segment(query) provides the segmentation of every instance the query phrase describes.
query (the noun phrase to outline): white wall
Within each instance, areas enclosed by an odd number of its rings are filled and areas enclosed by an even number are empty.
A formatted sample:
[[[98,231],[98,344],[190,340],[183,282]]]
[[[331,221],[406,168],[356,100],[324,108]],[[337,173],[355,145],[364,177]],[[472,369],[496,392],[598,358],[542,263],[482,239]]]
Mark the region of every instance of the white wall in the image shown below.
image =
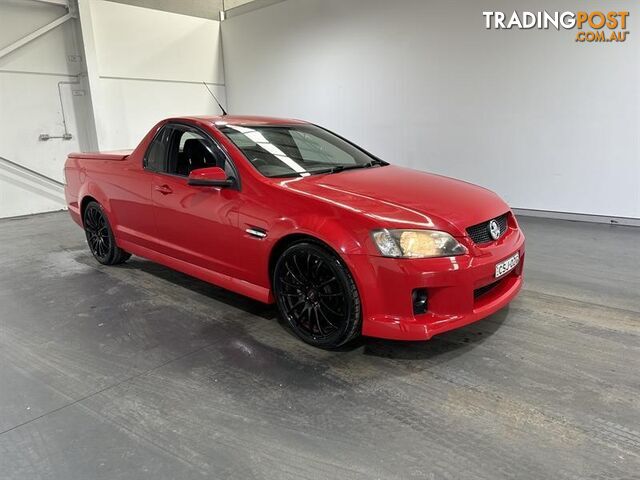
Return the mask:
[[[7,163],[2,158],[19,164],[59,181],[63,180],[62,168],[67,154],[85,147],[90,142],[83,118],[89,107],[88,96],[73,96],[72,91],[86,92],[86,85],[61,85],[62,96],[67,116],[67,126],[73,140],[54,139],[44,142],[38,140],[39,134],[61,135],[64,131],[57,82],[77,81],[84,68],[81,58],[82,52],[76,23],[72,19],[41,37],[0,59],[0,218],[61,209],[65,204],[61,187]],[[0,4],[0,48],[7,46],[66,13],[65,8],[20,0],[3,0]]]
[[[225,97],[219,26],[218,21],[155,10],[101,0],[80,0],[80,14],[92,96],[99,150],[109,150],[133,148],[156,122],[166,117],[193,114],[218,114],[219,110],[201,82],[205,80],[224,105]]]
[[[574,41],[575,31],[486,31],[482,10],[513,11],[515,2],[503,0],[467,1],[408,0],[391,2],[384,0],[290,0],[226,20],[222,25],[228,99],[231,112],[297,117],[319,123],[350,138],[390,162],[461,178],[491,188],[503,196],[513,207],[544,210],[640,218],[640,45],[636,29],[640,10],[634,1],[585,2],[580,0],[527,2],[526,10],[630,10],[630,36],[625,44],[580,45]]]
[[[191,16],[207,18],[218,20],[220,11],[223,9],[223,0],[131,0],[110,0],[121,3],[171,12],[178,13]]]

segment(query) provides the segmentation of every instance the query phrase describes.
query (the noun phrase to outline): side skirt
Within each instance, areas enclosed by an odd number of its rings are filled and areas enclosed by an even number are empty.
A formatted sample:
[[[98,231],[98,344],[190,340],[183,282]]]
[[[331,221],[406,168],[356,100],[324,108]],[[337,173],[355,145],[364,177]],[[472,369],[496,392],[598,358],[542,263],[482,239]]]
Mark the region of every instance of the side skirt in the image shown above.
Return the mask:
[[[199,279],[264,303],[274,303],[269,289],[232,277],[203,268],[169,256],[127,241],[119,240],[118,245],[125,250],[136,255],[150,260]]]

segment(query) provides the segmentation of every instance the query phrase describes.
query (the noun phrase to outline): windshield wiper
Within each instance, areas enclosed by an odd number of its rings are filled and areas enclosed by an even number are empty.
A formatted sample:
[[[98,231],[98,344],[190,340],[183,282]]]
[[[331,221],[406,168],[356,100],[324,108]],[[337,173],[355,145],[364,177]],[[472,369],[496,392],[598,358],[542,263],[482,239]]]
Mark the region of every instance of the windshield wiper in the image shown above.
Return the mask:
[[[388,163],[378,159],[374,159],[364,164],[344,165],[338,165],[328,168],[319,169],[315,170],[309,170],[305,172],[291,172],[275,175],[272,177],[280,178],[304,176],[305,173],[312,175],[329,173],[330,174],[337,173],[342,171],[355,169],[366,168],[370,168],[376,166],[384,166],[388,165]]]
[[[303,174],[308,172],[298,172],[292,171],[294,172],[280,173],[282,174],[269,175],[268,178],[283,178],[300,177],[304,176]]]
[[[384,166],[389,165],[389,163],[379,159],[376,158],[372,160],[366,164],[371,167],[372,166]]]
[[[370,168],[376,166],[380,166],[389,165],[381,160],[375,159],[363,164],[349,165],[337,165],[333,167],[309,172],[313,174],[331,173],[337,173],[342,171],[355,169],[366,168]]]

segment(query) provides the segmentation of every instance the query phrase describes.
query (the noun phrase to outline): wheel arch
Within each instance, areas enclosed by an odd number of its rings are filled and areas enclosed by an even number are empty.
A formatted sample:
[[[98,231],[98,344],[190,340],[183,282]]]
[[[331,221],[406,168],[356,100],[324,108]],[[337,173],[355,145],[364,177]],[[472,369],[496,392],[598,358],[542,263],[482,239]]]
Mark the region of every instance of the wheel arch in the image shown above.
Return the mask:
[[[268,283],[270,291],[270,297],[273,298],[273,275],[277,261],[281,254],[289,247],[297,243],[308,242],[321,246],[336,255],[345,265],[354,280],[359,291],[361,291],[362,286],[360,276],[348,256],[341,248],[338,248],[330,242],[323,239],[321,237],[308,232],[298,232],[289,233],[282,236],[275,242],[269,253],[268,262]]]
[[[310,214],[283,222],[280,222],[269,230],[274,236],[273,245],[269,248],[267,268],[268,285],[273,292],[273,275],[277,259],[289,246],[302,241],[308,241],[321,246],[334,254],[345,264],[360,289],[359,276],[350,258],[351,255],[366,253],[363,241],[358,236],[357,231],[361,232],[363,228],[346,228],[344,224],[333,219],[323,218],[319,220],[317,214]]]
[[[334,253],[342,258],[339,252],[326,242],[315,236],[305,233],[301,233],[297,232],[288,234],[278,239],[271,249],[269,254],[268,271],[270,285],[273,289],[273,275],[277,261],[283,252],[292,245],[303,242],[308,242],[318,244]]]
[[[88,204],[93,201],[97,203],[99,203],[97,199],[90,195],[85,195],[82,199],[80,205],[80,217],[83,224],[84,224],[84,213],[86,209]]]
[[[117,222],[110,204],[109,198],[95,182],[91,181],[87,181],[81,188],[78,197],[79,200],[80,214],[81,221],[83,221],[84,210],[90,201],[95,201],[102,207],[113,229],[115,228]]]

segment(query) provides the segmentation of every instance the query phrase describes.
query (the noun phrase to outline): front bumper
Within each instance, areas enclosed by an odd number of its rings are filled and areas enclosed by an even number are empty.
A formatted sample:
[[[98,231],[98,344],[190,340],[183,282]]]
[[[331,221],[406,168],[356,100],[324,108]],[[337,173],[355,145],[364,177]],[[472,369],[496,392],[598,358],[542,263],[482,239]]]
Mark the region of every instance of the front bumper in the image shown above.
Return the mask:
[[[453,257],[420,259],[399,259],[365,255],[350,255],[347,259],[357,283],[362,303],[363,326],[362,335],[382,338],[404,340],[426,340],[437,334],[463,326],[488,316],[507,305],[517,294],[522,286],[524,258],[524,236],[519,228],[511,228],[502,238],[484,248],[473,246],[470,254]],[[495,279],[495,265],[517,252],[520,256],[520,262],[513,270],[499,279]],[[413,314],[412,291],[418,288],[427,289],[427,312],[419,314]],[[476,290],[494,283],[493,287],[478,296],[482,291]]]

